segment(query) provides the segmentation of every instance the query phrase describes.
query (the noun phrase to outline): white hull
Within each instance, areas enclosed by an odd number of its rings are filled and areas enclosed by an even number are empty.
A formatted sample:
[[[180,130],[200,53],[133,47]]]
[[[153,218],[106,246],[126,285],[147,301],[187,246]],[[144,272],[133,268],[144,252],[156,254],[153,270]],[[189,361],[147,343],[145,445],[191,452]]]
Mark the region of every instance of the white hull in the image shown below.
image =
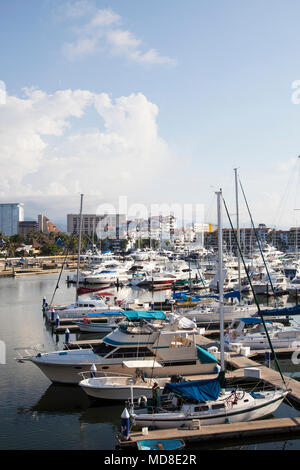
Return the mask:
[[[135,383],[134,379],[125,377],[97,377],[83,380],[79,384],[82,389],[91,397],[103,400],[107,400],[124,401],[132,399],[130,398],[137,399],[145,395],[147,399],[152,397],[152,391],[153,381],[144,382],[140,379],[139,383]],[[162,386],[165,382],[169,379],[164,379]]]
[[[89,371],[94,363],[98,372],[109,372],[121,374],[125,372],[122,363],[125,359],[125,358],[120,359],[120,362],[110,362],[107,360],[102,360],[99,358],[92,358],[84,362],[78,360],[78,362],[74,361],[73,364],[63,364],[47,363],[36,358],[30,359],[33,363],[39,367],[49,380],[55,383],[73,384],[77,384],[81,381],[80,373]],[[212,374],[212,376],[216,374],[215,365],[213,364],[202,364],[198,361],[196,361],[195,365],[178,366],[175,362],[173,365],[164,366],[153,371],[153,368],[147,368],[143,369],[144,373],[149,377],[153,376],[158,377],[165,377],[177,374],[184,375],[189,375]],[[135,373],[133,369],[133,375]]]
[[[239,410],[228,410],[220,416],[210,416],[212,417],[197,416],[197,412],[190,416],[187,416],[183,413],[164,413],[149,415],[149,416],[141,414],[140,415],[134,414],[133,417],[135,425],[141,427],[149,427],[151,426],[160,429],[177,428],[184,425],[191,425],[194,419],[199,419],[202,425],[224,424],[229,421],[231,422],[250,421],[258,419],[271,414],[279,407],[284,398],[285,394],[281,394],[280,396],[265,401],[261,403],[256,399],[255,406],[251,405],[248,410],[244,408]]]
[[[102,323],[96,324],[86,324],[82,322],[73,322],[78,325],[80,331],[86,333],[86,332],[97,333],[108,333],[112,331],[114,329],[118,327],[118,325],[116,324],[100,324]]]

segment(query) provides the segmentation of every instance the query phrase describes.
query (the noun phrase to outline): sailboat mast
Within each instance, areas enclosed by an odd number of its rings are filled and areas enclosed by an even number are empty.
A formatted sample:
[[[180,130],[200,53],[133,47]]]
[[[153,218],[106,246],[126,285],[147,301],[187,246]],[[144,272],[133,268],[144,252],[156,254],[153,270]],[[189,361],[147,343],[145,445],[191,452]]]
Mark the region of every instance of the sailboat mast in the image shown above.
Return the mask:
[[[77,272],[76,291],[76,303],[78,300],[78,295],[79,281],[79,277],[80,259],[81,239],[82,231],[82,212],[83,198],[83,194],[81,194],[80,209],[79,228],[78,247],[78,253],[77,268]]]
[[[238,190],[238,179],[237,168],[234,169],[235,175],[235,184],[236,204],[236,216],[237,236],[237,241],[238,245],[237,249],[238,269],[238,289],[240,293],[241,291],[241,271],[240,252],[239,248],[240,244],[240,237],[239,216],[239,211]]]
[[[220,352],[221,372],[225,373],[224,348],[224,304],[223,306],[224,298],[223,285],[224,281],[223,277],[223,240],[222,217],[222,191],[220,188],[220,191],[216,192],[217,196],[218,221],[218,264],[219,286],[219,301],[220,323]]]

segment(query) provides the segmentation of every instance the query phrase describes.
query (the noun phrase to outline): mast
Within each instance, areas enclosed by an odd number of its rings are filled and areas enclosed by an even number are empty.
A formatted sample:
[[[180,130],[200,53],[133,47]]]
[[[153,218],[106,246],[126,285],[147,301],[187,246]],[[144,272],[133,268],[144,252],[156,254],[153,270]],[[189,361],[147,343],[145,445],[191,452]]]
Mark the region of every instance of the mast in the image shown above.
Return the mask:
[[[81,194],[80,209],[79,229],[78,246],[78,253],[77,268],[77,272],[76,291],[76,303],[78,300],[78,296],[79,278],[80,258],[81,241],[82,227],[82,212],[83,198],[83,194]]]
[[[239,211],[238,190],[238,179],[237,168],[234,169],[235,175],[235,184],[236,204],[236,216],[237,236],[237,241],[238,247],[237,251],[238,265],[238,287],[240,294],[241,292],[241,272],[240,253],[240,249],[239,251],[240,243],[240,237],[239,216]]]
[[[220,191],[216,192],[217,196],[218,222],[218,264],[219,286],[219,301],[220,323],[220,353],[221,369],[220,376],[221,380],[221,386],[224,385],[222,381],[224,381],[225,375],[224,347],[224,309],[223,303],[224,299],[223,284],[224,281],[223,276],[223,241],[222,218],[222,191],[220,188]]]

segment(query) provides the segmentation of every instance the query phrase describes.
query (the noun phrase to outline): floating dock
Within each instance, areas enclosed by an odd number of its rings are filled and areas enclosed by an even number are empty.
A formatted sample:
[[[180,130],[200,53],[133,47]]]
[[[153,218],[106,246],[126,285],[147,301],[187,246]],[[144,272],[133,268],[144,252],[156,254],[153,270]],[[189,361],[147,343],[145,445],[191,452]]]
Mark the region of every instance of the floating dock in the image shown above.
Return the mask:
[[[240,439],[261,436],[270,437],[276,435],[292,435],[300,434],[300,416],[293,418],[267,419],[262,420],[214,425],[201,426],[196,429],[180,428],[148,431],[148,435],[143,435],[142,432],[135,432],[130,434],[130,440],[124,441],[117,434],[118,445],[124,448],[137,447],[137,441],[147,439],[147,440],[176,439],[181,439],[188,443],[206,441],[217,441],[229,439]]]

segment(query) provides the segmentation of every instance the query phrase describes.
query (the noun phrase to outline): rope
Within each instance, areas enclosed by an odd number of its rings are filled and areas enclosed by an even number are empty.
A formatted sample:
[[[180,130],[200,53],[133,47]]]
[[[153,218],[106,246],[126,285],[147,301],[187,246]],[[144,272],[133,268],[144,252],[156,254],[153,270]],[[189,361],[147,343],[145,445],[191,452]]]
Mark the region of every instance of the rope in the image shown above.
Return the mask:
[[[261,313],[260,307],[251,281],[247,267],[236,236],[228,210],[227,206],[223,197],[222,198],[227,215],[236,241],[237,245],[244,267],[248,280],[250,286],[253,294],[254,300],[258,310],[259,315],[262,321],[270,347],[271,351],[272,351],[276,366],[284,384],[285,384],[286,387],[286,383],[278,362],[277,357],[270,339],[269,333],[267,328],[262,314]]]

